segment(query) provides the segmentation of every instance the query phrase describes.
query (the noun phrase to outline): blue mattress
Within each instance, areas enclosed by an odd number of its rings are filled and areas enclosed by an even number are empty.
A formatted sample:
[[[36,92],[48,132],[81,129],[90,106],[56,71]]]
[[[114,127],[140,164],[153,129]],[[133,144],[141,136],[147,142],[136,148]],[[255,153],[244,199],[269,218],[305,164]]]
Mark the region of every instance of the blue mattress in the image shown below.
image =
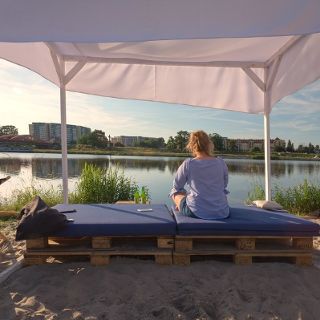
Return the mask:
[[[274,212],[247,206],[230,207],[230,215],[228,219],[214,220],[205,220],[183,216],[172,209],[177,223],[177,234],[182,235],[250,235],[273,236],[319,236],[319,225],[287,213],[279,212]]]
[[[74,220],[74,222],[69,222],[64,229],[50,236],[72,237],[95,236],[147,236],[176,235],[176,223],[168,208],[164,205],[158,204],[143,206],[135,204],[131,205],[117,204],[71,204],[69,205],[57,205],[54,207],[60,211],[66,211],[75,209],[77,211],[70,213],[64,213],[68,218]],[[152,212],[140,212],[136,210],[140,208],[152,208]]]

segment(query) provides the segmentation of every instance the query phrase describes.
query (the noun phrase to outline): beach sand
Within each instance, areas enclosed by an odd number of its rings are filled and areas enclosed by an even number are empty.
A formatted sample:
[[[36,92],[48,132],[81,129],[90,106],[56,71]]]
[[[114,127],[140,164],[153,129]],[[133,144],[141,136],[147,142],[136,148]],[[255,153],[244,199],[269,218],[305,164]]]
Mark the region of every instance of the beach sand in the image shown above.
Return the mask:
[[[194,320],[217,319],[286,319],[290,320],[301,319],[320,319],[320,269],[316,267],[300,267],[286,263],[258,263],[247,266],[238,266],[229,262],[209,261],[194,262],[188,267],[155,265],[153,261],[124,258],[112,259],[110,266],[94,267],[87,262],[59,263],[25,267],[12,274],[0,287],[0,320],[23,319],[107,319],[111,320],[154,319],[190,319]],[[319,257],[315,256],[318,264]]]

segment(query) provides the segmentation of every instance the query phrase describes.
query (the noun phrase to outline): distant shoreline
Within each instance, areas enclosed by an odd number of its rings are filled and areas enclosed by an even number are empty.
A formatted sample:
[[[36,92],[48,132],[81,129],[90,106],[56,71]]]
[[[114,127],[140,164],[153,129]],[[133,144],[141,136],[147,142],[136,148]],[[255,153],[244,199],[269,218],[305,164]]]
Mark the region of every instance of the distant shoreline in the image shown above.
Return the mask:
[[[161,151],[152,149],[136,148],[118,148],[111,150],[103,150],[95,149],[97,150],[88,149],[84,150],[72,149],[72,148],[68,150],[68,154],[94,155],[129,156],[146,156],[169,157],[190,157],[190,153],[182,153],[165,151]],[[320,157],[315,158],[315,154],[278,153],[272,153],[271,160],[288,160],[311,161],[320,161]],[[260,160],[264,160],[264,156],[263,153],[222,153],[216,152],[215,154],[223,158],[230,159],[243,159]],[[6,151],[6,153],[16,152],[21,153],[39,153],[60,154],[62,150],[44,149],[35,149],[32,151]]]

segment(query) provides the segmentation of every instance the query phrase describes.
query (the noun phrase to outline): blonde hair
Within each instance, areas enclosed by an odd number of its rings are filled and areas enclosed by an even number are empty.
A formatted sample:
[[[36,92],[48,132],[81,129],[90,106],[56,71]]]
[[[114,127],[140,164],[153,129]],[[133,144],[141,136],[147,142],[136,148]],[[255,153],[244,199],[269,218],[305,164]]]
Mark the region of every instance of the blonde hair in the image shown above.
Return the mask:
[[[195,157],[197,153],[202,152],[209,156],[213,154],[214,146],[208,135],[204,131],[200,130],[191,133],[189,139],[186,149],[191,152]]]

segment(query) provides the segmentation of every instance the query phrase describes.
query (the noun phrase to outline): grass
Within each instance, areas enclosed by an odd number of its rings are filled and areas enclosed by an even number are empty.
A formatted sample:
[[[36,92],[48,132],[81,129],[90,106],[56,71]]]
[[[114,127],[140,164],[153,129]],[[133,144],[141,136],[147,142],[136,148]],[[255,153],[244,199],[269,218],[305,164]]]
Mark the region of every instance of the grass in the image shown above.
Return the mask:
[[[10,198],[0,199],[0,210],[6,210],[19,211],[29,202],[37,195],[41,197],[50,207],[58,203],[61,203],[63,198],[62,196],[62,192],[61,188],[57,189],[52,186],[46,189],[40,186],[30,185],[32,186],[27,187],[23,189],[18,189],[13,192]]]
[[[105,169],[104,168],[100,168],[92,164],[86,164],[82,172],[78,183],[74,192],[70,194],[70,203],[114,203],[121,200],[134,200],[134,194],[139,188],[134,180],[125,176],[123,171],[122,171],[117,167]]]
[[[91,164],[85,164],[78,182],[76,186],[75,191],[69,194],[69,203],[114,203],[120,200],[134,200],[134,195],[136,191],[139,191],[139,187],[134,180],[125,176],[123,171],[116,167],[113,168],[103,169]],[[19,212],[21,209],[37,195],[41,197],[48,206],[53,206],[64,201],[61,187],[56,188],[52,186],[48,188],[44,188],[41,186],[32,185],[23,189],[16,189],[9,198],[0,199],[0,210],[6,211],[7,210]],[[144,186],[145,193],[148,201],[150,200],[150,195],[147,187]]]
[[[315,211],[320,209],[320,185],[304,180],[304,182],[292,187],[285,188],[276,185],[272,193],[272,199],[281,205],[285,209],[294,214],[301,215],[309,214]],[[261,184],[254,184],[253,189],[248,193],[248,197],[246,201],[248,204],[254,200],[261,200],[265,199],[265,194],[264,189]]]

